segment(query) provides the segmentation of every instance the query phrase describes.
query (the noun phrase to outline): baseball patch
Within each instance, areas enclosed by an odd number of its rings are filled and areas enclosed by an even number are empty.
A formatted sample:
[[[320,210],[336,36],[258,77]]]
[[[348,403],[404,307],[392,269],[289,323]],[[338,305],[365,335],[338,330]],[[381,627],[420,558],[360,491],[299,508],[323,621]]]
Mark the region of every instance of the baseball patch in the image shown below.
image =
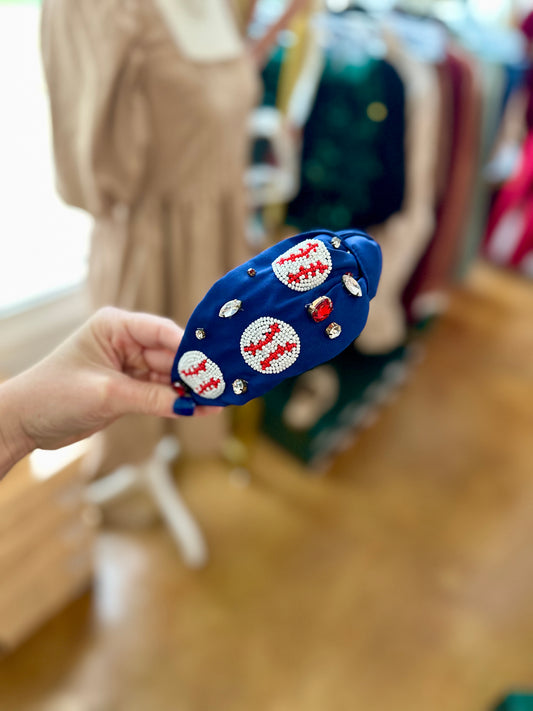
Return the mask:
[[[255,320],[245,329],[241,337],[240,344],[241,353],[246,363],[253,369],[263,374],[274,374],[282,372],[291,366],[298,358],[300,351],[300,339],[293,327],[285,322],[271,317],[266,316]]]
[[[221,395],[225,389],[225,382],[223,378],[222,372],[217,364],[211,360],[203,353],[197,350],[184,352],[178,363],[178,370],[180,379],[194,391],[199,396],[210,399],[214,399]]]
[[[321,240],[311,239],[300,242],[283,253],[271,265],[276,276],[283,284],[296,291],[305,292],[323,283],[327,278],[333,267],[329,250]]]

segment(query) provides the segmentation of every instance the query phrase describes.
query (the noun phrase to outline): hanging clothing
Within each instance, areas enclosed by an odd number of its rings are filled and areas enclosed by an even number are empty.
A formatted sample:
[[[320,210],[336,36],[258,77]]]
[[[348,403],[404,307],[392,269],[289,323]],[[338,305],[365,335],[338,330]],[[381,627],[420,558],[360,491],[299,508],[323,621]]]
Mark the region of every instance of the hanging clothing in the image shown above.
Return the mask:
[[[479,254],[485,230],[492,197],[492,186],[487,180],[485,171],[490,160],[501,123],[501,110],[505,86],[506,69],[503,65],[483,60],[480,64],[481,69],[480,78],[482,85],[482,103],[480,131],[480,149],[477,164],[475,168],[474,187],[469,219],[467,224],[464,242],[461,247],[459,261],[456,276],[460,279],[466,275],[472,264]]]
[[[404,195],[405,161],[403,137],[405,130],[405,98],[403,82],[394,67],[385,60],[368,57],[361,63],[354,62],[334,46],[325,49],[325,63],[312,110],[304,128],[301,163],[300,192],[288,206],[287,223],[303,231],[321,226],[336,230],[358,227],[364,228],[383,221],[401,208]],[[284,52],[278,48],[263,71],[265,103],[274,105]]]
[[[186,57],[179,47],[153,0],[45,0],[42,21],[42,42],[45,72],[49,87],[58,188],[65,201],[90,212],[95,218],[90,257],[89,284],[94,306],[108,304],[166,315],[184,325],[193,309],[214,281],[249,256],[245,240],[246,197],[242,183],[247,157],[247,120],[257,92],[256,75],[244,51],[236,58],[223,61],[199,62]],[[169,424],[136,416],[114,424],[107,434],[101,470],[109,471],[120,463],[137,461],[148,454]],[[194,452],[218,451],[227,426],[224,417],[172,422],[185,449]]]
[[[451,85],[453,116],[450,126],[452,142],[449,156],[442,157],[450,165],[441,201],[437,208],[437,223],[435,233],[404,294],[404,302],[412,320],[421,321],[440,312],[454,276],[470,210],[474,184],[474,176],[480,144],[481,101],[481,86],[475,63],[470,55],[456,47],[449,47],[445,62],[439,67],[439,71],[446,74]],[[442,125],[442,131],[446,132],[446,127]]]
[[[514,173],[498,193],[489,216],[484,242],[485,255],[496,263],[516,268],[533,278],[533,67],[530,63],[523,79],[524,96],[526,103],[524,122],[527,133],[521,149],[520,159]],[[530,55],[533,41],[533,11],[523,19],[521,30],[527,42]]]
[[[499,192],[489,217],[485,242],[485,252],[490,259],[499,264],[519,269],[529,276],[533,278],[533,131],[530,130],[524,142],[517,171]]]
[[[440,111],[440,92],[435,68],[430,64],[418,61],[392,37],[388,37],[388,59],[398,72],[404,83],[406,95],[406,130],[405,141],[406,163],[405,194],[402,209],[383,223],[368,230],[381,246],[383,258],[383,266],[378,293],[371,303],[367,325],[355,343],[358,349],[367,354],[387,353],[405,343],[407,335],[406,317],[402,301],[403,291],[428,243],[432,236],[435,224],[436,179],[438,135]]]

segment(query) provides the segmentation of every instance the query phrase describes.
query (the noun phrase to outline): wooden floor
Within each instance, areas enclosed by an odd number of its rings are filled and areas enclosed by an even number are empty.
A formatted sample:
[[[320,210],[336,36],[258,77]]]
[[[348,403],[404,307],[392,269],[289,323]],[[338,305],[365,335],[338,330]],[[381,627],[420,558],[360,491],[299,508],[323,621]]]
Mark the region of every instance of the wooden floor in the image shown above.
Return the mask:
[[[260,442],[254,456],[252,485],[238,488],[223,469],[212,464],[181,473],[182,491],[207,531],[213,562],[203,572],[187,572],[162,528],[134,533],[103,533],[97,549],[97,581],[94,591],[69,608],[0,665],[0,707],[1,711],[481,711],[489,708],[509,688],[533,686],[533,284],[480,265],[454,297],[450,311],[426,337],[426,357],[377,425],[364,433],[350,450],[342,453],[324,478],[311,478],[267,440]]]

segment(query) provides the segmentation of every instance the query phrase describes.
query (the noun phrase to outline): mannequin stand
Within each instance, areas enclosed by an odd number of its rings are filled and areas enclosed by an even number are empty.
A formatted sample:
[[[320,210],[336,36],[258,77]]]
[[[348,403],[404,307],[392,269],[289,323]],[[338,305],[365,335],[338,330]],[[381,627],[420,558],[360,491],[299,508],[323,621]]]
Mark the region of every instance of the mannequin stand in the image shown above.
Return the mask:
[[[181,497],[176,483],[172,475],[172,465],[179,455],[180,449],[177,439],[172,436],[166,436],[160,440],[151,457],[139,465],[124,465],[105,477],[92,483],[88,489],[88,498],[94,504],[102,506],[124,498],[133,492],[141,490],[147,493],[167,527],[183,558],[184,562],[188,567],[196,569],[203,567],[208,561],[208,552],[204,537],[196,521]]]

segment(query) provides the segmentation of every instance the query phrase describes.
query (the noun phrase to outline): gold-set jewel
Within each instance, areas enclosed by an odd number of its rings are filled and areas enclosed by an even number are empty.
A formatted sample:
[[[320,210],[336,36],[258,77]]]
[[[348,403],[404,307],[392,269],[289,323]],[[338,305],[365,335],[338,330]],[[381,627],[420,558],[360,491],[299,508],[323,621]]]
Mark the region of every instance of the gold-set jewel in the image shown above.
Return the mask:
[[[233,381],[232,386],[233,390],[236,395],[240,395],[246,393],[248,388],[248,382],[243,379],[238,378]]]
[[[338,236],[334,236],[331,240],[331,243],[334,248],[337,249],[341,246],[342,243],[340,238]]]
[[[201,328],[197,328],[195,331],[195,335],[198,340],[202,340],[205,339],[206,335],[206,333],[205,329]]]
[[[327,326],[325,330],[326,334],[330,339],[334,339],[341,335],[342,329],[339,323],[333,322]]]
[[[178,381],[172,383],[172,387],[175,391],[180,397],[184,396],[187,392],[187,390],[186,386],[182,383]]]
[[[328,318],[333,310],[333,302],[328,296],[323,296],[316,299],[306,306],[307,311],[311,318],[317,323],[321,322]]]

